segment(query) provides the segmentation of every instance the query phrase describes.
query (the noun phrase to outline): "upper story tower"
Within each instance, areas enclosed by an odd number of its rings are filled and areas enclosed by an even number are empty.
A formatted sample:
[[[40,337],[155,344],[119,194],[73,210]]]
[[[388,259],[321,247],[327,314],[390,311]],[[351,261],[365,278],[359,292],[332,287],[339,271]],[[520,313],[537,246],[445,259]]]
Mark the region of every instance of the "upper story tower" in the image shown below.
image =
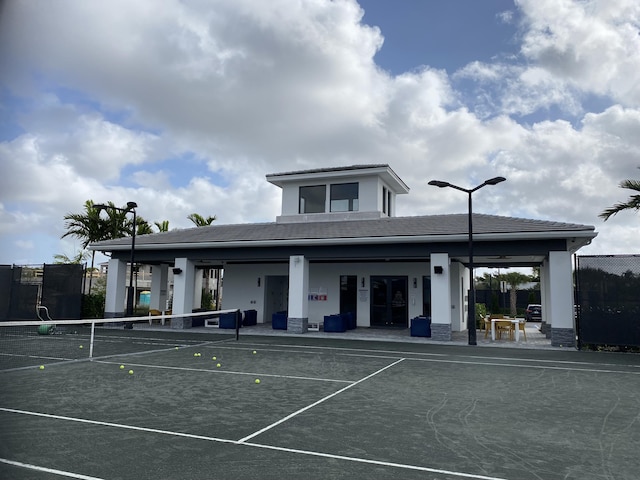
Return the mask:
[[[265,175],[268,181],[282,189],[282,214],[276,219],[277,223],[361,219],[371,219],[395,216],[396,195],[409,193],[409,188],[387,164],[376,164],[329,168],[324,168],[271,174]]]

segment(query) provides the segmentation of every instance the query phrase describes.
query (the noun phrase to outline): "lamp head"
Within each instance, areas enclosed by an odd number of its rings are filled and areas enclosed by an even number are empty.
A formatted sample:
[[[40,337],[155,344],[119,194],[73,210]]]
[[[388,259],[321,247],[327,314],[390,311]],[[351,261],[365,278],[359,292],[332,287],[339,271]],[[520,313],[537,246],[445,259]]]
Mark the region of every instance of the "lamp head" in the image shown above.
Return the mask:
[[[430,185],[435,186],[442,188],[450,186],[450,183],[448,182],[441,181],[437,180],[433,180],[427,183]]]
[[[99,211],[103,210],[104,209],[108,208],[107,205],[103,204],[94,204],[93,207]]]
[[[127,209],[131,210],[132,209],[137,208],[137,203],[135,202],[129,201],[131,202],[127,202]]]
[[[498,176],[500,177],[495,177],[485,181],[484,183],[487,185],[495,185],[502,182],[506,180],[506,179],[507,178],[503,177]]]

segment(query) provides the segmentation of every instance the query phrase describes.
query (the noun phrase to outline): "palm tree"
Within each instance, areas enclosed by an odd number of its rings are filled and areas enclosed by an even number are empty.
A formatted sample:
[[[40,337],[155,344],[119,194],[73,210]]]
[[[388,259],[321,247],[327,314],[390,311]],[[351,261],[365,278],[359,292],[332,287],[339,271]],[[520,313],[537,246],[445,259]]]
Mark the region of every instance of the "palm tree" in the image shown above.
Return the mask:
[[[154,233],[151,226],[146,220],[139,216],[138,216],[136,220],[137,229],[136,230],[136,235],[141,235],[150,234]]]
[[[510,273],[504,274],[503,278],[507,283],[510,287],[510,314],[515,317],[517,314],[516,304],[517,302],[517,290],[519,285],[526,283],[531,281],[531,276],[527,275],[517,272],[508,272]]]
[[[87,200],[84,205],[85,209],[85,213],[75,214],[70,213],[64,216],[66,232],[61,238],[69,236],[75,237],[82,240],[81,246],[83,250],[91,243],[107,239],[107,226],[104,220],[100,216],[100,209],[94,207],[94,202],[91,200]],[[91,272],[94,268],[95,251],[91,252]],[[90,277],[89,286],[89,294],[91,293],[92,277]]]
[[[639,193],[635,195],[631,195],[627,202],[617,204],[605,210],[598,215],[605,221],[611,217],[624,210],[633,210],[640,211],[640,180],[634,180],[628,179],[622,181],[619,185],[620,188],[625,188]]]
[[[158,233],[163,232],[168,232],[169,230],[169,221],[167,220],[165,220],[161,222],[154,222],[154,223],[158,230]]]
[[[196,213],[191,214],[186,217],[193,222],[197,227],[209,226],[210,225],[216,220],[216,216],[210,216],[206,217],[206,218],[201,215]]]
[[[84,262],[88,257],[90,255],[88,251],[82,250],[78,252],[72,257],[70,257],[65,254],[54,254],[54,264],[80,264]]]
[[[216,216],[209,216],[205,218],[201,215],[196,213],[191,214],[186,217],[190,220],[198,227],[210,226],[216,219]],[[211,293],[209,280],[210,274],[210,268],[203,268],[204,281],[203,290],[206,294],[208,298]],[[218,300],[216,298],[216,309],[218,304]],[[203,294],[203,300],[206,298]],[[217,278],[220,275],[216,274]],[[206,307],[209,308],[208,304]]]

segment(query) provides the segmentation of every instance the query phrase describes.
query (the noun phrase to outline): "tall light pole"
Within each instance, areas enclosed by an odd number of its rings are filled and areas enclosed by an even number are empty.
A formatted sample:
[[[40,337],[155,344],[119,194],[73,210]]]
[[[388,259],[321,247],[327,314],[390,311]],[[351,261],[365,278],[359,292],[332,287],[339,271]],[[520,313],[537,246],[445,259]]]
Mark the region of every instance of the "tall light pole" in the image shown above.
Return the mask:
[[[441,188],[450,187],[462,191],[468,194],[468,243],[469,259],[468,266],[470,278],[470,282],[468,304],[468,345],[477,345],[476,330],[475,307],[474,265],[473,252],[473,232],[472,209],[472,193],[487,185],[495,185],[506,180],[504,177],[494,177],[471,189],[466,189],[445,181],[432,180],[427,184]]]
[[[95,204],[94,207],[99,211],[103,209],[112,209],[126,214],[132,211],[133,215],[132,234],[130,265],[130,272],[129,285],[127,295],[127,303],[125,316],[129,317],[133,317],[134,307],[135,293],[134,280],[133,282],[134,274],[135,250],[135,241],[137,225],[136,222],[136,213],[137,203],[133,202],[127,202],[127,208],[121,208],[110,205],[100,204]],[[125,328],[129,329],[133,328],[133,322],[125,322]]]

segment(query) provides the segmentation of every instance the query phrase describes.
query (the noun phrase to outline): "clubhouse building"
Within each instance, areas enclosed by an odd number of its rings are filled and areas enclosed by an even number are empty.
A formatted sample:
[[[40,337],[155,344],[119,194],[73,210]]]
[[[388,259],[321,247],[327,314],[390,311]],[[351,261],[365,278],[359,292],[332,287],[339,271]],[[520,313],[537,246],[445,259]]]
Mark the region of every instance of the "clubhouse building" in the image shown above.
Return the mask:
[[[266,180],[282,189],[282,213],[271,223],[216,225],[136,236],[135,263],[152,266],[150,307],[161,310],[167,301],[169,271],[173,272],[172,314],[190,313],[199,306],[199,291],[203,269],[222,269],[224,281],[221,309],[257,310],[257,323],[270,323],[275,312],[286,312],[286,329],[293,333],[306,333],[310,324],[321,324],[325,315],[351,312],[358,327],[407,328],[412,317],[430,315],[432,339],[449,341],[453,332],[467,330],[468,288],[468,214],[396,217],[397,196],[409,193],[409,188],[387,164],[374,164],[268,174]],[[543,318],[550,327],[552,345],[573,345],[575,338],[572,269],[572,255],[597,235],[593,226],[479,214],[473,214],[474,267],[540,267]],[[131,255],[131,238],[92,243],[91,249],[110,253],[107,284],[106,317],[124,316],[127,262]],[[189,328],[187,317],[184,322],[172,322],[172,328]]]

